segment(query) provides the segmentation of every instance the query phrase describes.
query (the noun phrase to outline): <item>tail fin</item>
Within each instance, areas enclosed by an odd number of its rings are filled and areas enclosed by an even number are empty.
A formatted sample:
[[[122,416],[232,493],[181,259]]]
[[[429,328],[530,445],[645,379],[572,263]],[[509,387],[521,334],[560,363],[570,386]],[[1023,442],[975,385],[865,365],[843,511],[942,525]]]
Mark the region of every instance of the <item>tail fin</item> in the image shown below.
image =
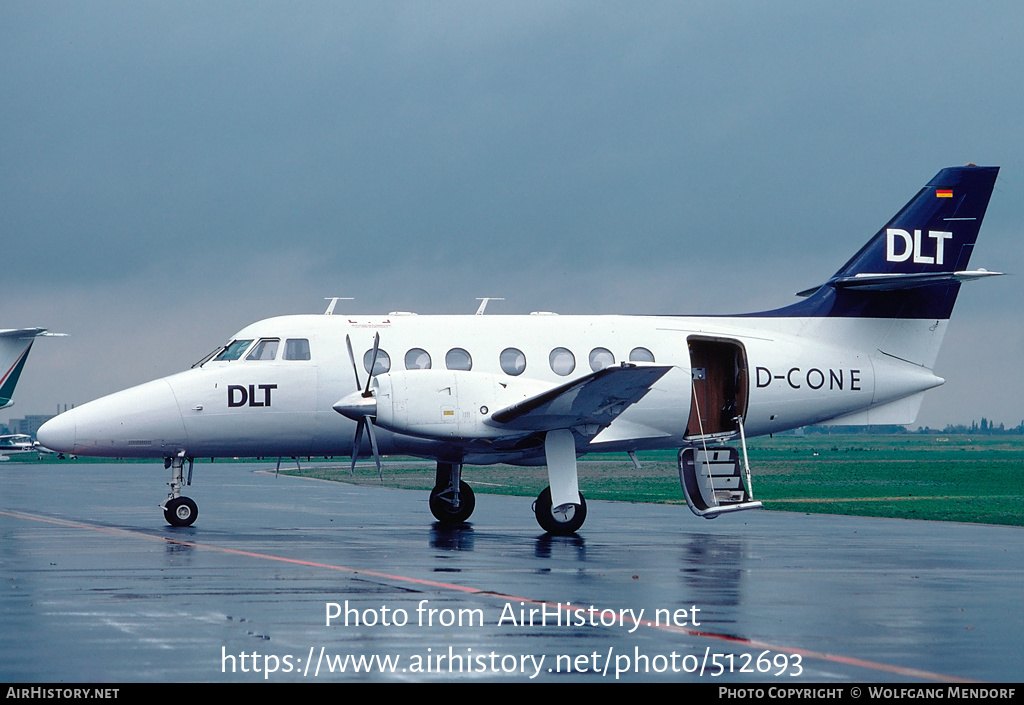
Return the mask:
[[[761,315],[792,317],[853,317],[945,320],[950,317],[961,282],[997,274],[983,270],[969,271],[967,267],[990,199],[999,168],[969,165],[943,169],[823,286],[800,293],[811,296],[805,301]]]
[[[28,329],[18,329],[0,330],[0,409],[12,405],[11,398],[27,359],[29,352],[36,337],[45,333],[45,329],[32,328]]]

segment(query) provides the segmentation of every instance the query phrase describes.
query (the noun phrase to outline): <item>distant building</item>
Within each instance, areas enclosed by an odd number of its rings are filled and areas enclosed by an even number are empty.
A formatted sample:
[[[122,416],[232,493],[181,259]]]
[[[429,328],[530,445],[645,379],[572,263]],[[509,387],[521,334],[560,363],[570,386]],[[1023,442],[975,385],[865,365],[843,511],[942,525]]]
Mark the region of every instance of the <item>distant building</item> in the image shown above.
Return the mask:
[[[47,421],[54,417],[51,415],[28,415],[23,418],[17,419],[9,419],[8,426],[10,433],[19,434],[27,434],[34,438],[40,427]]]

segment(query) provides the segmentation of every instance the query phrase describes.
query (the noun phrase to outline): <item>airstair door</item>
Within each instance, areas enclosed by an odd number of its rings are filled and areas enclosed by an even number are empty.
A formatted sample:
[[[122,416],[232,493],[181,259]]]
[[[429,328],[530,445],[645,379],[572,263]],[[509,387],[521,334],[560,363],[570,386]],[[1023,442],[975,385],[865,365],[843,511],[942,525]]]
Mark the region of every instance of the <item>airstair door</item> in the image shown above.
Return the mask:
[[[703,438],[725,438],[738,435],[740,422],[745,415],[748,396],[748,376],[745,350],[739,341],[691,336],[688,340],[692,383],[691,406],[685,437],[690,442]]]

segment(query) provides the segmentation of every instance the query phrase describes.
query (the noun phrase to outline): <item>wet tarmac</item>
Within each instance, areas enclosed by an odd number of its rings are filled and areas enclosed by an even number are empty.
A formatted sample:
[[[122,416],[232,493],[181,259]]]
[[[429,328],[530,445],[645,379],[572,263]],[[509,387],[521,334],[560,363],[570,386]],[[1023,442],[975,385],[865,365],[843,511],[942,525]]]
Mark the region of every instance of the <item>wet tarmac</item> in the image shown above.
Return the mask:
[[[0,476],[0,682],[413,681],[649,681],[758,682],[787,686],[812,682],[1019,680],[1023,664],[1024,530],[1019,528],[755,511],[708,521],[694,517],[686,507],[590,502],[588,521],[578,537],[547,538],[533,520],[530,498],[479,495],[472,523],[458,530],[438,527],[429,513],[426,493],[331,483],[262,473],[274,465],[198,464],[188,493],[199,505],[199,521],[189,529],[168,527],[158,507],[170,472],[157,465],[66,463],[57,465],[2,463]]]

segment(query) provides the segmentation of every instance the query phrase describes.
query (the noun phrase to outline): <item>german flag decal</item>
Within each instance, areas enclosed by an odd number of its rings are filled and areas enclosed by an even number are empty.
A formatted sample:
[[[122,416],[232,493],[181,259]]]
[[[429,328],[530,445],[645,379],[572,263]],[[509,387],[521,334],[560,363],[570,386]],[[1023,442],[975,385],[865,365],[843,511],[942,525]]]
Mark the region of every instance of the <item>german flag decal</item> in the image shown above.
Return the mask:
[[[952,189],[936,189],[936,196],[940,198],[953,198],[953,193]]]

